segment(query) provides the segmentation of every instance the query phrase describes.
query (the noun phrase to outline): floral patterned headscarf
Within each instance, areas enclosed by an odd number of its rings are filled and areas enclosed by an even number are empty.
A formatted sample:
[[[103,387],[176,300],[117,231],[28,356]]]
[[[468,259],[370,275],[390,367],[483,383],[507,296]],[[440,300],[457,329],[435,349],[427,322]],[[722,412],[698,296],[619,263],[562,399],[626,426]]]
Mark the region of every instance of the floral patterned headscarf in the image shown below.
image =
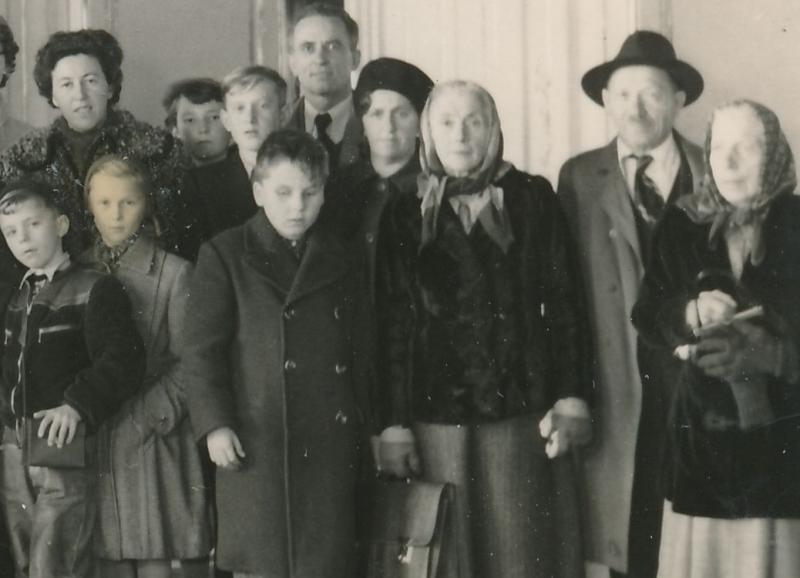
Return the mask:
[[[763,261],[765,250],[762,240],[761,229],[772,202],[781,195],[790,194],[795,190],[797,183],[793,154],[775,113],[761,104],[748,100],[741,99],[727,103],[717,108],[711,118],[707,132],[704,150],[705,173],[700,191],[681,199],[678,204],[696,224],[711,224],[709,243],[715,247],[720,237],[745,226],[754,226],[755,232],[751,247],[750,260],[756,266]],[[720,111],[737,107],[746,107],[752,110],[763,126],[765,139],[764,161],[760,181],[760,193],[748,207],[735,207],[722,197],[714,178],[710,164],[712,131],[715,116]]]
[[[509,171],[511,165],[503,160],[503,139],[498,112],[494,100],[488,91],[476,83],[462,80],[453,80],[436,85],[430,93],[420,119],[420,162],[422,171],[418,179],[418,196],[422,199],[421,206],[423,220],[422,229],[422,245],[433,239],[436,233],[436,224],[440,207],[443,200],[451,197],[463,195],[492,194],[491,218],[486,220],[487,232],[506,251],[513,238],[508,217],[503,208],[502,190],[492,185]],[[462,90],[474,94],[482,105],[484,114],[489,123],[490,134],[486,151],[481,163],[469,176],[455,177],[448,175],[437,153],[431,127],[431,108],[433,101],[443,93],[451,90]]]

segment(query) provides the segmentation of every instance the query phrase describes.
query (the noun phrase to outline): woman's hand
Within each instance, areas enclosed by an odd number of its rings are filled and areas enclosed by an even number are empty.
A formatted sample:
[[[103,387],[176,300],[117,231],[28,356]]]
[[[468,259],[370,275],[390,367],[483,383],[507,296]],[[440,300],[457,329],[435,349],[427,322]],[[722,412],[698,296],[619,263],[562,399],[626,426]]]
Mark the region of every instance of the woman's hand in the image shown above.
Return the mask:
[[[768,332],[762,327],[745,321],[714,329],[697,344],[695,363],[706,375],[731,382],[744,379],[754,375],[773,375],[780,370],[780,340]]]
[[[719,290],[714,290],[710,291],[704,291],[700,293],[696,301],[696,313],[701,326],[720,323],[725,323],[731,320],[735,314],[737,309],[737,303],[731,296]]]
[[[78,424],[81,420],[81,416],[74,408],[67,404],[64,404],[55,408],[39,411],[33,414],[33,417],[37,419],[42,418],[37,434],[39,438],[43,438],[47,435],[47,442],[48,446],[56,445],[59,449],[72,442],[77,431]]]
[[[383,431],[379,439],[379,444],[377,465],[379,471],[399,478],[407,478],[417,476],[421,473],[420,461],[416,448],[416,442],[413,432],[409,429],[398,426],[391,426]]]
[[[246,458],[245,453],[238,437],[234,431],[229,427],[221,427],[208,434],[206,440],[210,458],[219,467],[231,470],[235,470],[241,467],[242,464],[241,459]]]

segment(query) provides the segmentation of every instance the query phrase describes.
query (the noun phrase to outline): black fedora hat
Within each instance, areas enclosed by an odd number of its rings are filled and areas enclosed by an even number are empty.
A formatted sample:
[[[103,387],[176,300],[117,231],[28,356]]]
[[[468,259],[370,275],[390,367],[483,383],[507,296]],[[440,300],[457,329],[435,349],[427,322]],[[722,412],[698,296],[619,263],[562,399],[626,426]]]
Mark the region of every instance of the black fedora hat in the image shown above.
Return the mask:
[[[656,32],[643,30],[635,32],[627,37],[616,57],[612,60],[590,69],[583,77],[581,84],[586,94],[594,101],[602,106],[602,92],[613,72],[622,67],[633,65],[647,65],[657,67],[667,72],[679,88],[686,93],[686,105],[694,102],[703,91],[704,83],[702,76],[696,69],[684,61],[677,59],[675,51],[670,41],[666,37]]]

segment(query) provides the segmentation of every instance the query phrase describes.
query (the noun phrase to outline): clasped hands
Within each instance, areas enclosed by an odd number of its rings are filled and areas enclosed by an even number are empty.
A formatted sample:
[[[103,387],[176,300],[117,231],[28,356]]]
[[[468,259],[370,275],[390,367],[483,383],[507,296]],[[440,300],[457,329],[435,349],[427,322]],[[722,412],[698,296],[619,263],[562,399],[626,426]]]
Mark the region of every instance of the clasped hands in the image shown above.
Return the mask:
[[[775,374],[780,369],[781,341],[762,327],[750,321],[733,319],[737,309],[737,303],[730,295],[718,290],[700,292],[696,300],[690,302],[686,308],[686,323],[693,328],[714,325],[714,327],[705,332],[693,349],[690,360],[708,376],[731,382],[746,379],[751,376]]]

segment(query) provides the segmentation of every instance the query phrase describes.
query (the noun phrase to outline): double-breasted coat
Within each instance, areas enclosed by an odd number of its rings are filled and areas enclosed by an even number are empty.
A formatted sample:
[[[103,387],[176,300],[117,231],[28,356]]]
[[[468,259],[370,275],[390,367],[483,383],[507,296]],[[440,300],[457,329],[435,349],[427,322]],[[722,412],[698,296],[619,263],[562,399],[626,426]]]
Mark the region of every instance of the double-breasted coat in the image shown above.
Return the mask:
[[[211,548],[211,534],[199,452],[194,440],[186,408],[186,388],[181,369],[181,354],[183,347],[183,326],[191,267],[188,262],[157,247],[151,239],[143,235],[123,255],[112,274],[122,283],[133,304],[133,319],[145,344],[147,363],[144,383],[139,392],[125,403],[117,414],[103,425],[98,435],[98,514],[97,553],[108,559],[187,559],[207,556]],[[96,268],[104,268],[91,249],[82,256],[83,262]]]
[[[190,413],[196,437],[201,440],[220,427],[233,428],[247,453],[239,470],[217,469],[216,492],[218,515],[217,562],[223,569],[280,577],[340,578],[351,575],[355,534],[355,488],[360,429],[367,420],[367,366],[362,360],[360,341],[366,337],[357,320],[367,300],[357,295],[360,284],[355,260],[338,240],[319,229],[309,234],[302,259],[298,263],[286,241],[278,236],[261,211],[242,226],[225,231],[201,247],[188,306],[186,362]]]
[[[637,437],[644,404],[648,406],[647,395],[643,401],[642,383],[637,358],[637,334],[631,322],[631,311],[637,299],[646,257],[641,247],[632,205],[625,178],[620,167],[616,139],[604,147],[583,153],[566,162],[560,171],[558,192],[577,243],[591,320],[594,351],[594,376],[596,401],[593,414],[595,422],[594,442],[585,452],[585,485],[588,492],[583,516],[587,523],[587,557],[622,572],[627,572],[630,521],[634,481],[634,464],[637,451]],[[676,134],[676,141],[696,189],[702,174],[702,153],[699,148]],[[666,416],[648,415],[643,420],[661,420],[666,425]],[[657,470],[659,459],[641,466]],[[652,408],[658,414],[662,409]]]

